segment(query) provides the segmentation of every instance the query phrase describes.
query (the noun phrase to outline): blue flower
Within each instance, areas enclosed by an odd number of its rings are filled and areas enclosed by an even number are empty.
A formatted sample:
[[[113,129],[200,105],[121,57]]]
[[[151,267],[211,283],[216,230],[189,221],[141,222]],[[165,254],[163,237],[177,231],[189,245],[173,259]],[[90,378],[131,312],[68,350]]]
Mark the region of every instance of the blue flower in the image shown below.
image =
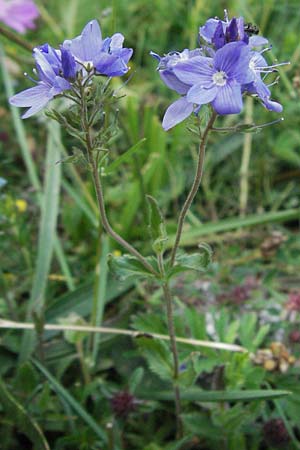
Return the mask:
[[[60,52],[45,44],[44,46],[34,49],[33,54],[36,63],[37,73],[40,81],[36,81],[36,86],[35,86],[15,95],[9,99],[10,105],[21,107],[27,107],[29,108],[21,118],[27,118],[35,114],[45,107],[52,98],[71,88],[70,82],[64,78]]]
[[[96,74],[105,75],[110,77],[121,76],[128,72],[129,69],[127,65],[132,55],[133,50],[128,48],[123,48],[124,35],[117,33],[110,37],[103,40],[100,27],[97,21],[93,20],[86,25],[79,36],[71,40],[64,41],[63,48],[69,50],[74,57],[77,63],[77,70],[84,69],[94,69]]]
[[[169,88],[183,96],[171,104],[166,111],[163,120],[162,126],[166,131],[182,121],[190,115],[195,109],[193,104],[187,100],[186,95],[191,87],[191,83],[185,83],[178,78],[174,71],[175,67],[182,62],[190,60],[195,57],[201,55],[201,50],[199,49],[191,50],[186,49],[181,52],[172,52],[162,57],[153,52],[150,52],[151,56],[158,60],[159,64],[157,69],[162,80]]]
[[[254,78],[252,82],[248,84],[243,85],[242,88],[243,91],[251,95],[256,95],[260,99],[262,103],[265,108],[271,111],[278,112],[282,112],[282,105],[277,102],[270,100],[271,94],[269,87],[264,83],[261,77],[261,73],[265,74],[272,73],[277,65],[273,66],[268,66],[267,62],[260,52],[252,51],[249,63],[249,69],[252,71]]]
[[[196,57],[175,67],[174,71],[177,77],[182,81],[188,84],[192,85],[187,94],[187,101],[199,105],[210,103],[216,112],[221,115],[228,114],[235,114],[241,112],[243,106],[241,85],[252,82],[254,75],[249,69],[250,53],[249,47],[243,42],[235,42],[227,44],[216,52],[214,58],[204,57]]]

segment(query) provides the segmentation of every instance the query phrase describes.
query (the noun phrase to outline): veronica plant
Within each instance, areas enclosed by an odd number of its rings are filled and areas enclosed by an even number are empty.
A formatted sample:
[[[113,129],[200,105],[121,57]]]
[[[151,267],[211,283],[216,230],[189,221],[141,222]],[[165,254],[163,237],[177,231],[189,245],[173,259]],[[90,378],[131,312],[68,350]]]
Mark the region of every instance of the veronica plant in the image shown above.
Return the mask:
[[[179,215],[176,236],[169,260],[169,269],[176,266],[178,259],[177,252],[179,245],[186,215],[189,210],[201,183],[207,139],[211,131],[254,131],[261,127],[250,124],[244,124],[228,129],[215,128],[214,124],[218,116],[230,114],[239,114],[243,109],[243,102],[246,95],[254,96],[267,110],[280,113],[283,107],[277,102],[272,100],[270,87],[277,83],[277,79],[268,83],[267,78],[268,74],[276,72],[276,68],[282,64],[268,65],[263,55],[269,48],[267,39],[258,35],[259,29],[251,24],[245,24],[242,17],[229,19],[226,10],[224,21],[214,18],[209,19],[204,25],[199,28],[199,47],[192,50],[186,49],[180,52],[174,51],[161,57],[153,51],[149,53],[159,61],[157,69],[162,81],[170,88],[181,96],[167,108],[162,123],[164,130],[170,129],[190,116],[194,114],[200,139],[197,165],[194,179],[190,190]],[[174,378],[178,377],[178,356],[175,339],[173,340]],[[180,395],[175,383],[177,419],[177,423],[180,430]],[[283,118],[268,123],[272,125]],[[210,113],[207,118],[207,106]],[[170,307],[172,316],[172,303]]]
[[[63,42],[58,50],[46,44],[34,49],[33,54],[36,64],[34,86],[12,97],[9,102],[15,106],[28,108],[22,118],[27,118],[40,111],[55,97],[65,97],[70,103],[70,107],[62,112],[54,109],[46,114],[59,122],[80,144],[80,154],[92,173],[101,218],[104,230],[130,254],[119,257],[110,257],[110,266],[124,277],[131,276],[143,276],[155,279],[162,288],[165,299],[168,326],[173,362],[173,382],[175,398],[178,436],[181,434],[180,374],[180,363],[176,343],[173,315],[173,306],[170,279],[181,271],[192,269],[204,271],[210,260],[211,250],[203,244],[197,253],[187,254],[178,251],[185,218],[201,183],[206,144],[210,132],[218,130],[214,126],[218,115],[237,114],[243,110],[243,100],[246,95],[255,96],[267,110],[278,112],[282,110],[281,105],[271,99],[270,86],[266,84],[265,75],[277,69],[273,66],[268,66],[263,54],[267,40],[256,35],[257,29],[244,24],[242,17],[229,20],[226,13],[225,20],[209,19],[199,32],[200,45],[196,49],[170,53],[162,57],[152,52],[152,56],[159,60],[158,71],[163,82],[178,94],[179,98],[167,109],[163,121],[163,129],[168,130],[189,116],[194,114],[200,139],[198,161],[194,181],[179,216],[176,237],[170,254],[165,255],[167,236],[164,220],[156,200],[148,195],[153,256],[145,257],[114,230],[108,220],[105,206],[102,179],[106,159],[115,129],[114,117],[105,113],[116,100],[116,95],[110,86],[111,77],[126,75],[133,50],[123,47],[124,36],[119,33],[104,39],[97,21],[90,21],[79,36]],[[244,125],[234,130],[256,128]]]

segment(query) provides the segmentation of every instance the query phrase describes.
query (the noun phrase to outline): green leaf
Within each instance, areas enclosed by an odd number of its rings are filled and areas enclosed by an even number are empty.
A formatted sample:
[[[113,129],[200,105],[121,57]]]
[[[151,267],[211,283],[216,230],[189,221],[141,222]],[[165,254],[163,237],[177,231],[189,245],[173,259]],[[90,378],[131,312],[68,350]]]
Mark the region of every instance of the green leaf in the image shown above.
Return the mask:
[[[86,410],[78,403],[76,399],[69,394],[69,393],[56,379],[42,364],[35,360],[33,360],[34,365],[38,368],[41,373],[47,378],[52,387],[56,392],[81,418],[95,433],[99,438],[105,442],[107,441],[107,437],[105,432],[102,428]]]
[[[195,270],[201,272],[206,271],[208,267],[211,262],[212,255],[212,251],[209,245],[203,243],[199,245],[199,251],[196,253],[188,254],[181,251],[176,258],[175,265],[171,269],[167,270],[167,275],[169,278],[181,272],[189,270]]]
[[[42,431],[37,423],[29,414],[25,409],[13,396],[7,389],[3,381],[0,378],[0,401],[6,413],[15,426],[23,433],[26,435],[33,445],[36,450],[50,450],[49,444],[47,442],[44,436]]]
[[[154,197],[147,195],[146,197],[148,202],[149,208],[149,224],[150,232],[153,243],[153,248],[156,253],[162,253],[165,249],[165,245],[168,238],[167,236],[164,218],[160,209],[158,203]]]
[[[268,400],[283,397],[291,394],[291,391],[277,390],[251,390],[229,391],[202,391],[199,389],[187,389],[181,392],[181,399],[193,402],[221,402],[228,401],[226,402],[247,401]],[[174,393],[170,391],[164,391],[160,392],[139,392],[139,396],[143,398],[168,401],[174,399]]]
[[[171,354],[169,347],[165,342],[156,340],[149,338],[145,337],[141,337],[136,340],[142,355],[146,360],[148,364],[150,370],[164,380],[171,380],[173,375],[173,366]]]
[[[115,256],[109,253],[108,258],[108,264],[111,271],[122,281],[132,277],[153,277],[153,274],[146,270],[146,269],[141,263],[138,259],[131,255]],[[145,259],[157,270],[154,266],[155,262],[155,258],[149,257]]]
[[[130,391],[133,395],[134,394],[136,390],[141,383],[144,376],[144,368],[142,367],[137,367],[133,372],[130,377],[128,384],[129,384]]]

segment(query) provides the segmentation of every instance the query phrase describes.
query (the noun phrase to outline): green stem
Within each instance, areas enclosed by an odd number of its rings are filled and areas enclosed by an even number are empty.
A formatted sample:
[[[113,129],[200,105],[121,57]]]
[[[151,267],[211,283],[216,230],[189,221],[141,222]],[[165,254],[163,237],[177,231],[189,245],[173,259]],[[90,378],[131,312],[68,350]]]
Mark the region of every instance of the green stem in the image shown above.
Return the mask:
[[[248,200],[249,182],[249,169],[251,153],[252,145],[252,133],[245,133],[242,157],[240,172],[240,216],[245,217],[247,209]],[[246,102],[245,111],[245,123],[252,123],[253,117],[253,97],[247,97]]]
[[[159,277],[159,275],[143,256],[131,245],[116,232],[114,231],[109,222],[106,212],[101,178],[99,174],[98,167],[93,150],[93,143],[91,133],[91,127],[89,123],[88,116],[87,106],[85,98],[84,88],[80,85],[81,97],[81,125],[85,133],[85,137],[88,160],[91,166],[94,185],[96,193],[99,210],[103,226],[106,232],[117,242],[131,254],[136,257],[148,272],[152,273],[155,277]]]
[[[192,203],[199,188],[201,181],[203,169],[205,154],[206,145],[209,133],[217,116],[216,112],[213,112],[202,135],[200,142],[199,148],[198,161],[195,175],[193,183],[190,191],[183,206],[179,216],[176,235],[175,242],[171,253],[170,264],[172,266],[174,265],[176,254],[180,241],[182,233],[185,218],[188,211]]]
[[[164,296],[166,301],[166,305],[167,321],[168,331],[173,359],[174,370],[173,375],[173,384],[175,399],[176,425],[176,437],[179,439],[183,437],[183,431],[181,417],[181,407],[180,392],[178,384],[179,370],[179,359],[176,340],[176,336],[174,324],[174,320],[173,301],[171,292],[168,280],[165,277],[165,271],[164,266],[163,257],[162,253],[159,253],[157,258],[160,271],[162,276],[165,280],[163,284],[163,288]]]
[[[34,46],[21,37],[16,33],[5,27],[1,24],[0,27],[0,34],[1,34],[11,41],[22,47],[26,50],[30,52],[32,52]]]

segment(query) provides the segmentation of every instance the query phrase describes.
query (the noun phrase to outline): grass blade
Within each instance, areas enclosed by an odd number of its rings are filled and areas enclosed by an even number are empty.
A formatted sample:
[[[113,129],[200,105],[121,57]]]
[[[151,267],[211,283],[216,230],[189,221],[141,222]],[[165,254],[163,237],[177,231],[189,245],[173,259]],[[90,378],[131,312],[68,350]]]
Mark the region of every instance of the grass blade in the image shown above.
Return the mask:
[[[140,147],[146,140],[146,138],[142,138],[142,139],[132,146],[113,162],[105,168],[105,172],[108,174],[114,171],[122,164],[128,160]]]
[[[19,114],[18,109],[14,107],[10,107],[14,127],[24,163],[26,167],[30,182],[37,194],[38,200],[41,205],[43,201],[41,185],[33,159],[28,145],[24,126]],[[74,289],[74,283],[59,239],[55,235],[55,252],[68,286],[70,290]],[[7,98],[9,98],[14,94],[11,79],[6,67],[4,59],[5,57],[5,53],[0,45],[0,59],[5,89]]]
[[[92,314],[91,321],[92,325],[97,327],[101,326],[103,318],[103,314],[106,300],[106,293],[108,274],[108,268],[107,259],[109,251],[109,237],[104,235],[102,238],[102,253],[100,259],[99,264],[96,270],[96,281]],[[100,334],[96,333],[93,338],[93,348],[92,353],[93,361],[96,361],[100,340]]]
[[[37,368],[47,379],[51,385],[58,395],[62,397],[69,405],[78,415],[95,433],[99,438],[106,442],[107,438],[105,432],[95,420],[87,412],[77,401],[74,397],[69,394],[69,393],[58,381],[42,364],[35,360],[32,360],[33,363]]]
[[[35,420],[33,420],[25,409],[12,395],[7,389],[3,381],[0,378],[0,401],[4,409],[8,416],[12,420],[12,424],[22,431],[21,432],[25,434],[32,443],[36,450],[50,450],[50,448],[41,429]]]
[[[240,401],[246,401],[269,400],[282,397],[291,394],[291,392],[282,390],[251,390],[229,391],[202,391],[199,389],[188,389],[182,391],[181,396],[182,400],[205,402],[220,402],[229,401],[233,402]],[[174,393],[170,391],[164,391],[162,392],[152,392],[147,394],[140,392],[139,396],[143,398],[165,400],[174,400]]]
[[[224,232],[236,229],[258,225],[277,222],[283,222],[300,218],[300,209],[291,209],[277,212],[269,212],[262,214],[249,215],[244,218],[233,218],[221,220],[216,223],[207,223],[198,228],[193,228],[183,233],[181,241],[182,245],[188,246],[197,244],[200,237],[216,233]],[[167,246],[172,247],[176,236],[172,235],[169,239]]]
[[[53,252],[55,235],[58,212],[60,187],[61,171],[61,166],[54,163],[59,159],[59,149],[55,143],[54,134],[59,133],[59,126],[55,123],[50,123],[48,133],[46,164],[45,190],[42,199],[40,229],[39,227],[38,248],[36,266],[30,299],[28,304],[27,315],[27,319],[31,318],[33,312],[40,314],[44,308],[45,300],[45,293]],[[20,361],[24,361],[29,357],[34,346],[34,335],[31,333],[25,333],[22,342],[20,354]]]

